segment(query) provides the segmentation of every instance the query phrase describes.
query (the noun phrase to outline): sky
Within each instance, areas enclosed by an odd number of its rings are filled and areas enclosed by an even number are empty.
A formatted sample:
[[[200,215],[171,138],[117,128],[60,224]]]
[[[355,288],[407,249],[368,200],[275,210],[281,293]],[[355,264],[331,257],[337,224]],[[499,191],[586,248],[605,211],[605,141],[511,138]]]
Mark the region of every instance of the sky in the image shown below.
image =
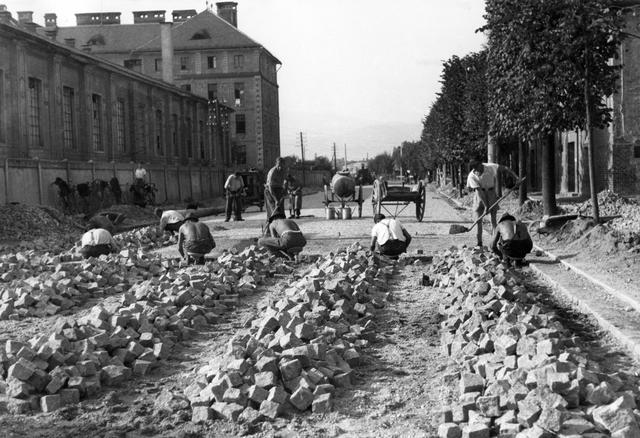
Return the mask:
[[[485,36],[474,31],[483,25],[484,2],[480,0],[238,0],[238,28],[265,47],[282,62],[278,75],[280,106],[281,155],[300,155],[300,131],[304,142],[306,159],[318,155],[331,156],[334,141],[339,158],[344,158],[345,144],[349,161],[374,156],[385,151],[390,152],[403,141],[419,140],[423,120],[440,89],[439,79],[443,61],[454,55],[462,56],[480,50],[485,41]],[[44,13],[56,12],[59,26],[75,26],[75,12],[122,12],[121,23],[133,23],[132,10],[166,10],[168,18],[173,9],[195,9],[199,12],[207,8],[206,1],[126,0],[94,0],[57,2],[44,0],[0,0],[17,19],[16,11],[34,11],[34,22],[44,24]]]

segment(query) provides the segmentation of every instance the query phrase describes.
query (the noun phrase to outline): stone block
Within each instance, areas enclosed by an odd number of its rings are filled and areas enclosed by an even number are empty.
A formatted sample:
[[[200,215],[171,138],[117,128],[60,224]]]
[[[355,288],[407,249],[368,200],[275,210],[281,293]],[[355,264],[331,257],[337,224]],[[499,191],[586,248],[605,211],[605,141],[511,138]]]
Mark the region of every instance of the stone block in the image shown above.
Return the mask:
[[[318,414],[327,413],[331,412],[333,404],[333,398],[331,392],[323,392],[321,393],[314,393],[313,397],[312,408],[312,412]]]
[[[518,409],[518,413],[517,418],[520,424],[526,427],[532,427],[535,422],[539,417],[541,412],[541,408],[537,405],[527,400],[517,402]]]
[[[61,396],[57,394],[53,395],[45,395],[40,398],[40,406],[41,410],[45,413],[52,412],[61,408],[62,404]]]
[[[100,380],[104,385],[111,386],[116,386],[121,385],[131,378],[132,373],[130,369],[124,366],[113,365],[109,365],[102,368],[100,375]]]
[[[223,397],[223,401],[229,403],[233,403],[241,405],[244,407],[247,403],[247,395],[239,388],[230,388],[225,391]]]
[[[267,399],[269,401],[273,401],[281,405],[285,403],[289,400],[289,395],[282,386],[275,386],[270,389]]]
[[[255,384],[249,388],[247,395],[250,400],[259,404],[263,401],[267,399],[269,393],[265,388]]]
[[[459,425],[455,423],[450,422],[439,425],[438,430],[438,438],[462,438],[462,431]]]
[[[483,415],[487,417],[497,417],[501,415],[500,410],[500,399],[498,395],[491,395],[489,396],[478,397],[475,402],[478,411]]]
[[[490,429],[487,425],[483,424],[476,423],[474,424],[470,424],[462,428],[462,438],[490,438]]]
[[[290,403],[296,408],[301,411],[308,409],[311,405],[314,398],[312,392],[307,389],[308,388],[300,387],[295,391],[294,391],[289,400]]]
[[[251,407],[246,407],[243,411],[238,418],[238,421],[243,423],[252,425],[257,423],[261,420],[262,416],[259,411]]]
[[[263,356],[256,362],[255,367],[259,372],[269,372],[278,373],[278,366],[276,357],[267,356]]]
[[[19,358],[14,364],[9,367],[7,374],[7,378],[14,378],[22,381],[26,381],[32,376],[36,369],[35,365],[30,361],[23,358]]]
[[[268,371],[260,372],[254,375],[254,381],[257,386],[264,388],[268,390],[269,389],[277,384],[277,378],[274,372]]]
[[[624,397],[619,397],[614,402],[604,406],[600,406],[594,409],[592,413],[592,417],[595,425],[605,429],[612,433],[616,432],[622,429],[629,428],[638,431],[636,436],[640,436],[640,431],[632,410],[628,407],[624,405],[625,401]]]
[[[275,419],[279,415],[282,410],[282,405],[272,400],[265,400],[260,404],[260,408],[259,412],[261,415],[270,419]]]
[[[298,359],[293,359],[289,360],[282,360],[279,367],[281,375],[284,380],[291,380],[299,376],[302,369],[302,365]]]
[[[472,373],[462,373],[460,380],[460,392],[461,394],[473,392],[482,392],[484,388],[485,381],[480,375]]]
[[[78,389],[68,388],[60,390],[59,394],[61,398],[62,405],[76,404],[80,402],[80,392]]]
[[[199,424],[214,420],[214,413],[212,409],[208,406],[197,406],[192,408],[192,416],[191,421],[194,423]]]

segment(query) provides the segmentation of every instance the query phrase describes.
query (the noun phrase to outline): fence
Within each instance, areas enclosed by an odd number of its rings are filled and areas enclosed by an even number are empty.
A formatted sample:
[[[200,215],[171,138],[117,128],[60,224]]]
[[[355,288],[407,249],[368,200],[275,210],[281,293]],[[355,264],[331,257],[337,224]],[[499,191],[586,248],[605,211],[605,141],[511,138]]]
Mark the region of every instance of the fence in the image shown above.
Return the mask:
[[[56,206],[59,202],[56,187],[52,184],[57,177],[75,184],[93,181],[97,179],[108,181],[115,176],[119,180],[123,193],[127,193],[134,179],[135,163],[109,163],[19,159],[6,159],[0,173],[0,204],[15,202]],[[154,165],[145,165],[148,182],[155,184],[158,191],[156,195],[158,202],[176,202],[191,198],[195,200],[214,198],[222,195],[222,188],[224,183],[225,171],[208,167]]]
[[[136,163],[115,163],[42,160],[26,159],[6,159],[0,171],[0,205],[12,202],[55,206],[59,205],[57,189],[52,183],[59,177],[73,184],[91,182],[97,179],[108,181],[115,176],[119,180],[123,193],[127,193],[133,181]],[[194,200],[209,199],[223,195],[223,187],[228,170],[196,166],[149,165],[145,165],[148,181],[156,185],[158,191],[156,195],[158,202],[178,202],[190,198]],[[321,187],[324,180],[330,181],[332,173],[323,171],[305,171],[305,186]],[[302,172],[298,170],[290,171],[298,180],[302,182]]]

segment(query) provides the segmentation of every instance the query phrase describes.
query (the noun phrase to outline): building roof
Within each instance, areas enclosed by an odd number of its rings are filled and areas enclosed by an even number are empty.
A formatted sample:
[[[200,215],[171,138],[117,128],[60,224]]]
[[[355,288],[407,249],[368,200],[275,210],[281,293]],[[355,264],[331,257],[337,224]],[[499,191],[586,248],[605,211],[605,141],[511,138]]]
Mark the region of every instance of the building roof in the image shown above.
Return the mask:
[[[119,52],[157,52],[161,50],[160,31],[161,23],[140,23],[132,24],[84,25],[58,28],[57,40],[62,41],[68,38],[74,38],[78,46],[91,45],[91,52],[97,54]],[[267,51],[263,46],[211,11],[206,9],[190,19],[182,22],[172,24],[172,36],[174,50],[190,50],[240,48],[261,48]],[[270,52],[276,63],[281,63]]]
[[[206,99],[168,83],[137,72],[88,53],[42,36],[35,32],[31,32],[25,29],[20,25],[11,25],[0,22],[0,32],[6,32],[12,34],[14,37],[40,44],[47,47],[52,51],[62,54],[67,58],[74,59],[79,62],[96,65],[106,70],[118,73],[122,75],[138,81],[164,89],[191,99],[201,101],[205,103]]]

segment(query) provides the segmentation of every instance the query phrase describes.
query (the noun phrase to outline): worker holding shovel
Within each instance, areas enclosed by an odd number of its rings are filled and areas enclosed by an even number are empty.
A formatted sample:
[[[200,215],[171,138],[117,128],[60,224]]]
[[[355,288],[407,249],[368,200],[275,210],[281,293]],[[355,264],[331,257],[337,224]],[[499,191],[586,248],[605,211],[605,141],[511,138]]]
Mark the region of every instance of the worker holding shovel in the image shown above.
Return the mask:
[[[499,206],[499,202],[496,191],[499,175],[503,173],[510,175],[517,182],[519,177],[512,170],[505,166],[494,163],[483,163],[476,161],[471,161],[470,166],[471,170],[467,179],[467,187],[475,192],[473,204],[473,208],[474,220],[479,222],[477,229],[477,246],[481,248],[483,244],[482,239],[483,229],[481,225],[481,220],[487,211],[490,215],[493,234],[497,225],[497,213]]]

